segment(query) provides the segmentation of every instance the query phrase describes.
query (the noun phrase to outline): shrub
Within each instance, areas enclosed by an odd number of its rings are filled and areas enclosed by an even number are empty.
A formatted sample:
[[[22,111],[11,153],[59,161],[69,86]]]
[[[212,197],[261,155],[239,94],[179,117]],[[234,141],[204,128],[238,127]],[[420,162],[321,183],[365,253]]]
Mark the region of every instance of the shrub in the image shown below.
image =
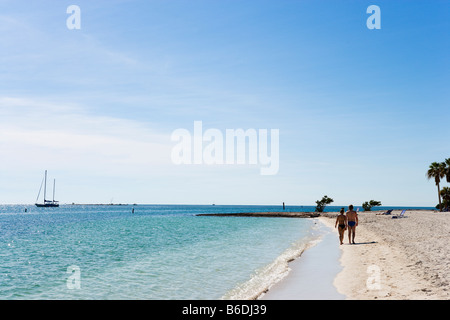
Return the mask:
[[[316,201],[317,207],[316,205],[315,211],[318,212],[323,212],[326,206],[327,205],[333,202],[334,202],[334,200],[326,195],[320,200]]]
[[[365,212],[366,211],[371,211],[372,208],[376,206],[381,206],[381,202],[380,201],[370,200],[368,203],[367,201],[362,204],[362,206]]]

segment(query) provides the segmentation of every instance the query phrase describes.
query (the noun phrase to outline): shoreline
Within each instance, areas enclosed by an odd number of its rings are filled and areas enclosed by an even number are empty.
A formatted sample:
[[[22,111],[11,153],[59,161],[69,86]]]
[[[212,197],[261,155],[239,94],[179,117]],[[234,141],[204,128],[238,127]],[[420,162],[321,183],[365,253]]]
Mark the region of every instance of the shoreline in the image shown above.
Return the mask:
[[[321,234],[320,239],[314,244],[310,246],[298,257],[289,263],[289,273],[282,279],[267,290],[258,300],[345,300],[345,295],[339,292],[333,282],[338,273],[343,269],[339,262],[341,254],[338,245],[338,236],[332,232],[329,225],[320,218],[317,218]]]
[[[269,290],[288,276],[291,270],[290,266],[292,262],[297,260],[318,243],[323,235],[323,232],[317,226],[322,224],[316,219],[309,219],[308,226],[304,231],[307,231],[298,239],[292,240],[290,246],[284,249],[274,260],[267,264],[256,269],[248,280],[238,284],[233,288],[225,293],[220,299],[223,300],[259,300],[266,295]]]
[[[429,210],[412,210],[406,210],[404,218],[397,218],[402,210],[394,210],[391,215],[380,215],[381,212],[358,212],[359,224],[356,230],[355,244],[349,244],[346,231],[343,245],[339,245],[338,232],[335,228],[335,219],[338,214],[332,212],[322,213],[317,220],[327,227],[329,231],[317,245],[311,247],[295,260],[289,263],[290,270],[287,276],[272,286],[259,300],[306,300],[310,299],[327,300],[341,299],[350,300],[448,300],[450,296],[450,249],[447,245],[450,241],[450,214]],[[338,258],[333,260],[329,257],[337,254]],[[325,258],[328,264],[324,266]],[[337,291],[337,296],[332,292]]]
[[[450,240],[450,215],[429,210],[407,210],[404,218],[391,219],[400,214],[401,210],[396,210],[390,215],[377,215],[372,212],[358,213],[359,224],[356,230],[355,245],[348,244],[347,231],[344,240],[344,244],[339,246],[342,253],[340,261],[344,269],[335,277],[334,284],[340,293],[346,295],[348,300],[448,300],[450,296],[450,266],[450,249],[447,245]],[[324,215],[321,219],[330,226],[334,228],[336,213]]]

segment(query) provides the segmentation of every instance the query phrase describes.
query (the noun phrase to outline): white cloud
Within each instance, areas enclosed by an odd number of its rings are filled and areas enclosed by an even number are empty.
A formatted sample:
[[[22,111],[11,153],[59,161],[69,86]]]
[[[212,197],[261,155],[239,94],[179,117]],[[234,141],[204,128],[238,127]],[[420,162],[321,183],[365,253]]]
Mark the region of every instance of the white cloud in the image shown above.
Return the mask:
[[[0,97],[0,158],[12,169],[22,170],[26,167],[47,166],[51,165],[60,168],[79,168],[86,167],[97,172],[108,171],[115,169],[119,166],[124,170],[137,172],[144,169],[147,173],[149,167],[170,164],[170,153],[171,147],[169,137],[151,130],[151,125],[132,120],[87,114],[82,107],[38,100],[6,97]]]

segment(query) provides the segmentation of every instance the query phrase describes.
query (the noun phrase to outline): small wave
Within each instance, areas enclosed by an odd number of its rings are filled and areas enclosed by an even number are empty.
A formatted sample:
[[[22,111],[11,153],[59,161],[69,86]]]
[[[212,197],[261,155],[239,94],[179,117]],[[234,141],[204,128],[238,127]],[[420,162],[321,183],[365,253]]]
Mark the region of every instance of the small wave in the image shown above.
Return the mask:
[[[225,294],[221,299],[224,300],[256,300],[269,290],[272,286],[287,276],[290,271],[289,262],[290,262],[300,257],[304,251],[314,246],[321,241],[322,235],[317,233],[317,228],[313,227],[309,235],[295,242],[271,263],[255,271],[255,272],[248,281],[240,284]]]

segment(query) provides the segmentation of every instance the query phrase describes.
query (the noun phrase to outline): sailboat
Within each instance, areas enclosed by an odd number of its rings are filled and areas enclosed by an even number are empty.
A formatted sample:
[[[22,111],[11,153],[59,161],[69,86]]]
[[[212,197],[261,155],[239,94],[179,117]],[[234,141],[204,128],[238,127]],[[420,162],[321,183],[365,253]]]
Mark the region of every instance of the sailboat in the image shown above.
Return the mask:
[[[37,196],[35,205],[38,207],[59,207],[59,202],[57,201],[55,201],[55,180],[54,178],[53,189],[53,200],[46,200],[46,195],[47,175],[47,170],[45,170],[45,174],[39,190],[38,196]],[[44,202],[42,203],[38,203],[38,200],[42,189],[42,185],[44,184]]]

